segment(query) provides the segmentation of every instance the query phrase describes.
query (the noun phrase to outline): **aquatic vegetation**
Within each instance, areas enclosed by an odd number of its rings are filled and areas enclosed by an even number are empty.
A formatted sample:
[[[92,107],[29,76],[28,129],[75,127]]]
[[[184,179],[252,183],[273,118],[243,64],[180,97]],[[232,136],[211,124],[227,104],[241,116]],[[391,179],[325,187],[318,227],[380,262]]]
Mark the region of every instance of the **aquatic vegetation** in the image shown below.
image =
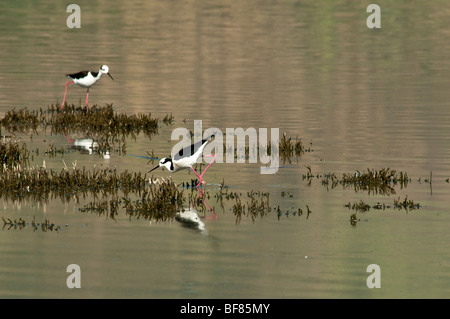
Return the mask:
[[[50,105],[47,110],[40,109],[31,111],[25,108],[17,110],[15,109],[6,112],[4,118],[0,120],[0,125],[6,128],[9,132],[14,132],[18,131],[24,133],[30,130],[36,131],[39,126],[45,129],[50,128],[52,134],[63,134],[68,130],[82,132],[88,135],[99,136],[99,139],[106,138],[110,141],[116,138],[132,135],[133,136],[142,133],[150,136],[158,133],[159,121],[157,118],[152,118],[150,114],[139,113],[130,115],[123,113],[119,113],[115,111],[112,104],[107,104],[104,108],[97,105],[92,106],[88,113],[83,107],[77,107],[73,105],[66,105],[62,111],[55,105]],[[172,125],[174,121],[172,114],[165,116],[162,122],[167,125]]]
[[[0,171],[0,197],[13,200],[31,199],[38,202],[48,201],[49,197],[55,197],[59,196],[63,201],[69,201],[74,198],[79,202],[79,195],[86,195],[88,192],[92,194],[109,194],[117,192],[120,188],[125,194],[131,191],[139,192],[146,183],[146,176],[138,172],[132,172],[124,171],[120,173],[115,169],[98,169],[88,170],[84,167],[80,169],[75,166],[72,169],[64,168],[59,172],[41,167],[27,168],[23,169],[17,166],[9,169],[4,169]]]
[[[95,199],[78,210],[84,213],[89,212],[115,219],[122,208],[130,218],[134,217],[138,219],[142,218],[149,220],[158,222],[171,221],[181,212],[185,210],[184,207],[187,201],[190,208],[199,211],[213,211],[205,202],[205,199],[209,199],[209,194],[204,191],[200,192],[193,190],[186,195],[182,188],[170,179],[149,179],[145,185],[141,185],[138,191],[131,192],[123,195],[117,193],[113,194],[111,199]]]
[[[190,183],[182,183],[183,187],[174,183],[171,179],[148,179],[146,175],[139,172],[130,172],[126,170],[119,173],[116,169],[98,169],[94,168],[90,170],[85,167],[78,168],[74,162],[71,168],[66,165],[59,171],[47,169],[44,162],[43,166],[37,167],[23,167],[19,164],[27,158],[29,152],[26,147],[20,148],[17,143],[8,144],[4,149],[6,154],[3,168],[0,172],[0,197],[14,201],[27,200],[38,202],[47,202],[51,198],[60,197],[63,202],[74,200],[78,203],[81,196],[94,196],[94,200],[80,209],[81,212],[91,212],[101,215],[106,215],[113,219],[118,215],[119,210],[123,208],[127,215],[142,218],[159,221],[173,220],[177,212],[182,211],[184,204],[188,202],[189,206],[200,211],[213,211],[205,201],[211,198],[208,192],[202,189],[201,193],[188,186],[197,184],[193,179]],[[263,216],[270,211],[269,200],[269,193],[251,191],[247,194],[250,200],[246,205],[244,214],[254,219],[258,216]],[[223,182],[220,196],[230,199],[241,198],[238,194],[228,193],[228,189]],[[53,153],[57,151],[51,143],[49,149],[45,153]],[[131,194],[138,199],[133,200],[127,196]],[[184,190],[190,189],[186,197]],[[106,199],[109,195],[112,199]]]
[[[0,120],[0,125],[6,128],[7,131],[12,132],[19,132],[24,133],[30,130],[36,131],[40,123],[39,112],[35,111],[31,111],[25,108],[17,110],[14,108],[13,110],[7,111],[3,119]]]
[[[133,217],[138,219],[143,218],[147,220],[159,222],[172,221],[178,215],[185,210],[186,202],[191,210],[207,212],[209,211],[214,213],[214,209],[210,207],[206,202],[210,197],[207,191],[199,191],[192,189],[187,195],[183,188],[176,184],[170,178],[165,180],[154,179],[149,181],[141,190],[138,196],[127,197],[114,194],[111,199],[94,200],[78,210],[82,212],[89,212],[107,216],[114,220],[120,209],[123,209],[130,219]]]
[[[406,172],[398,172],[389,168],[384,168],[379,170],[371,169],[367,169],[367,172],[344,173],[342,178],[338,178],[335,173],[330,173],[323,175],[317,174],[315,175],[311,173],[311,168],[308,166],[308,173],[303,175],[303,179],[306,179],[310,183],[313,178],[322,178],[321,184],[329,189],[333,189],[339,185],[342,185],[344,189],[353,188],[355,192],[362,191],[366,191],[370,194],[375,194],[390,195],[396,193],[394,187],[398,185],[402,188],[406,187],[411,181]]]
[[[111,103],[103,107],[99,107],[95,104],[88,113],[81,112],[77,112],[73,105],[65,108],[62,113],[56,112],[51,112],[52,117],[40,119],[47,126],[51,126],[54,131],[61,132],[66,128],[77,131],[87,132],[93,134],[95,133],[104,135],[107,134],[113,136],[135,134],[143,133],[147,135],[152,135],[158,133],[158,119],[152,118],[150,114],[144,114],[142,113],[130,115],[115,112]]]
[[[0,142],[0,170],[10,169],[14,167],[26,167],[29,161],[30,152],[28,150],[25,144],[19,145],[19,143],[8,140],[8,142]]]
[[[413,200],[409,200],[407,196],[402,201],[399,196],[398,199],[394,200],[394,207],[400,210],[403,209],[407,210],[406,211],[418,209],[421,207],[419,203],[414,202]]]
[[[48,156],[50,157],[48,158],[53,158],[57,156],[59,154],[65,154],[66,152],[66,150],[62,147],[59,148],[59,149],[53,144],[49,144],[47,149],[45,151],[44,149],[44,154]]]
[[[281,194],[282,197],[289,196],[287,197],[293,198],[293,194],[289,193],[291,192],[282,191]]]
[[[58,232],[62,229],[61,226],[51,223],[49,219],[45,219],[42,223],[38,223],[35,221],[35,217],[33,215],[33,218],[31,222],[26,222],[25,220],[21,218],[13,220],[9,218],[5,219],[6,218],[2,217],[3,222],[3,226],[2,229],[10,230],[12,229],[16,230],[17,229],[21,230],[26,228],[27,227],[31,227],[33,231],[41,230],[44,232],[54,231]]]
[[[165,124],[169,126],[169,125],[173,125],[174,123],[174,118],[171,112],[170,114],[168,114],[163,118],[162,122]]]
[[[268,214],[271,210],[269,202],[270,193],[257,193],[252,191],[247,193],[247,197],[251,200],[244,203],[242,203],[241,197],[235,193],[234,198],[235,202],[232,208],[233,213],[236,217],[236,225],[240,222],[243,216],[251,217],[253,222],[258,216],[262,218]]]
[[[283,133],[278,145],[272,145],[269,140],[269,143],[266,147],[262,146],[257,147],[255,145],[251,148],[247,145],[239,145],[239,149],[235,144],[234,148],[226,144],[223,145],[223,152],[226,154],[234,154],[234,159],[248,160],[251,152],[252,158],[256,158],[259,152],[267,153],[267,155],[271,155],[272,151],[278,152],[280,157],[284,164],[287,160],[289,163],[292,157],[298,157],[302,156],[306,152],[312,152],[311,148],[306,149],[301,139],[297,136],[294,141],[293,137],[288,137],[286,133]]]
[[[106,215],[110,218],[114,220],[118,213],[119,206],[122,201],[116,197],[110,200],[104,199],[97,201],[91,202],[81,208],[79,208],[79,211],[85,213],[89,212],[98,214],[99,215]]]
[[[302,140],[298,138],[298,135],[295,140],[295,142],[291,137],[287,137],[287,133],[283,133],[283,134],[279,143],[279,153],[282,158],[287,159],[294,156],[299,157],[305,152],[305,148],[303,145]]]
[[[408,177],[407,173],[401,172],[397,174],[396,170],[392,170],[389,168],[384,168],[380,170],[368,169],[367,168],[367,172],[361,172],[357,171],[353,174],[343,174],[342,183],[349,185],[356,185],[360,188],[376,186],[389,185],[396,185],[398,182],[402,185],[406,185],[410,180]]]
[[[350,202],[344,206],[356,211],[362,212],[366,212],[371,209],[378,210],[384,210],[392,208],[396,208],[399,210],[405,209],[406,211],[411,210],[419,209],[421,207],[419,203],[413,201],[408,199],[407,195],[402,201],[399,196],[398,199],[394,199],[393,205],[382,203],[378,202],[372,206],[362,201],[355,203],[351,204]]]
[[[25,145],[5,139],[0,144],[0,197],[17,201],[25,199],[37,202],[46,202],[51,198],[59,197],[64,202],[75,200],[77,204],[81,197],[91,196],[95,199],[79,209],[83,213],[93,213],[115,219],[122,209],[128,217],[160,222],[171,221],[185,211],[186,206],[195,211],[214,212],[207,202],[211,196],[207,190],[198,191],[195,187],[198,183],[195,178],[177,185],[170,179],[159,179],[149,178],[140,172],[118,171],[114,169],[78,168],[75,163],[70,169],[66,166],[59,171],[47,169],[44,165],[40,167],[28,167],[30,154],[39,155],[39,149],[28,151]],[[100,155],[114,150],[120,154],[126,154],[125,138],[134,137],[142,133],[148,135],[157,134],[161,122],[171,126],[174,122],[173,114],[169,114],[160,121],[149,114],[130,115],[117,113],[111,104],[104,107],[93,106],[88,113],[84,108],[67,105],[61,112],[58,106],[52,106],[45,110],[32,111],[25,109],[8,111],[0,121],[0,125],[8,130],[22,132],[35,131],[40,127],[45,130],[50,128],[52,134],[63,134],[68,138],[68,131],[81,133],[95,137]],[[303,177],[310,185],[313,180],[319,180],[323,186],[332,189],[340,185],[345,189],[352,189],[356,192],[365,190],[370,194],[395,195],[395,186],[406,187],[411,180],[406,173],[384,168],[379,170],[371,169],[362,172],[344,173],[340,178],[334,173],[314,174],[310,166],[306,166],[307,170]],[[224,201],[229,201],[230,210],[235,216],[237,225],[245,216],[254,220],[267,216],[270,212],[275,211],[277,217],[303,216],[304,210],[300,208],[285,208],[281,205],[271,206],[269,199],[271,194],[252,190],[245,193],[233,191],[223,182],[214,196],[224,211]],[[298,135],[295,139],[283,134],[278,145],[267,145],[267,154],[277,150],[286,161],[312,150],[306,148]],[[420,205],[406,198],[401,201],[399,197],[392,206],[378,203],[372,207],[362,201],[344,206],[357,212],[365,212],[371,209],[384,209],[392,207],[408,210],[418,209]],[[59,149],[52,143],[41,153],[50,157],[65,153],[64,147]],[[4,227],[23,227],[23,219],[15,221],[4,220]],[[295,196],[287,191],[281,191],[281,198],[285,201]],[[244,153],[247,159],[251,150],[246,145]],[[355,212],[350,219],[355,224],[358,219]],[[306,219],[312,212],[306,204]],[[54,228],[51,223],[40,223],[48,225],[50,230]],[[147,152],[150,158],[156,157],[152,152]],[[425,180],[431,184],[432,176],[430,172],[430,178]]]
[[[403,209],[407,212],[411,210],[415,210],[421,207],[419,203],[412,201],[414,200],[409,200],[407,196],[402,200],[398,196],[398,199],[394,199],[394,202],[392,206],[388,204],[383,203],[383,204],[379,202],[373,205],[372,206],[368,204],[361,200],[355,203],[350,203],[343,205],[346,207],[357,212],[363,213],[367,212],[371,209],[378,210],[384,210],[392,208],[395,208],[399,210],[403,210]],[[350,222],[352,226],[356,226],[356,223],[360,220],[354,212],[350,217]]]
[[[62,135],[68,136],[69,131],[72,133],[81,132],[85,135],[93,137],[98,145],[98,154],[101,155],[114,151],[120,154],[126,154],[125,138],[134,138],[141,133],[150,136],[157,134],[160,126],[160,120],[156,118],[152,118],[150,114],[139,113],[130,115],[116,112],[111,103],[102,108],[97,105],[92,106],[88,113],[84,108],[73,105],[67,105],[61,112],[58,106],[54,105],[49,106],[47,110],[40,109],[31,111],[25,108],[17,110],[9,110],[0,121],[0,125],[10,132],[28,133],[31,129],[35,134],[39,128],[45,131],[49,129],[51,134]],[[54,149],[52,147],[46,151],[46,155],[53,157],[59,154],[64,154],[64,151]],[[172,114],[165,116],[162,122],[166,125],[172,125],[174,121]]]
[[[367,204],[361,200],[360,202],[351,204],[351,203],[346,204],[345,206],[357,211],[361,212],[365,212],[369,210],[371,206]]]
[[[191,191],[189,192],[188,193],[187,201],[189,205],[190,209],[195,209],[196,211],[203,212],[213,212],[215,215],[215,209],[210,207],[207,203],[207,202],[210,198],[209,192],[206,190],[198,190],[195,188],[191,187]]]
[[[358,217],[357,219],[356,213],[352,213],[354,214],[351,214],[350,219],[350,225],[351,223],[352,227],[356,227],[357,222],[361,220]]]
[[[290,215],[295,216],[301,217],[303,214],[303,209],[299,208],[298,207],[297,211],[293,210],[292,213],[288,208],[286,211],[282,211],[280,208],[280,206],[277,206],[276,209],[278,220],[280,220],[282,216],[284,216],[289,217]],[[308,219],[310,214],[313,212],[310,210],[308,205],[306,205],[307,210],[306,219]]]
[[[171,179],[170,179],[160,185],[152,184],[144,190],[139,198],[134,201],[124,198],[124,207],[127,215],[149,220],[162,221],[169,221],[174,219],[177,213],[183,209],[184,200],[183,193]]]
[[[247,192],[247,196],[250,200],[243,203],[243,200],[240,198],[244,195],[242,193],[234,192],[229,191],[229,188],[222,183],[217,194],[215,196],[216,200],[223,209],[224,207],[224,200],[233,200],[234,203],[231,209],[233,213],[236,217],[236,224],[239,224],[243,216],[251,217],[253,222],[258,216],[262,217],[266,216],[271,210],[270,206],[269,201],[270,194],[268,193],[251,191]]]

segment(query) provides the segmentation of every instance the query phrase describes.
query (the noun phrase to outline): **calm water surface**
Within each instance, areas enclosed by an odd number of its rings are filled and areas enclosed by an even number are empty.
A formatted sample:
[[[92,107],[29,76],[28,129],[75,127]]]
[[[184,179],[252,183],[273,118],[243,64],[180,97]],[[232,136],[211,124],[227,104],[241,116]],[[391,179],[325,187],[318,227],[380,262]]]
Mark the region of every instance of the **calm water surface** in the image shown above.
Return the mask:
[[[90,104],[112,103],[118,113],[150,113],[159,119],[172,112],[175,119],[174,126],[162,126],[158,135],[127,140],[127,154],[167,156],[176,141],[171,141],[172,130],[180,126],[193,130],[194,120],[202,120],[203,129],[215,127],[225,132],[226,128],[276,128],[290,136],[300,138],[311,151],[282,165],[276,175],[260,175],[259,164],[214,163],[205,176],[211,196],[223,180],[233,191],[245,193],[251,190],[269,192],[271,204],[291,213],[301,207],[303,216],[277,216],[275,211],[254,221],[244,216],[237,226],[229,201],[222,210],[213,196],[208,203],[216,208],[218,219],[204,218],[206,232],[201,233],[175,222],[156,223],[129,217],[121,210],[116,220],[78,210],[93,198],[65,201],[58,198],[45,202],[1,200],[0,213],[3,218],[49,220],[63,227],[58,233],[4,228],[0,230],[0,297],[7,298],[446,298],[450,295],[449,200],[450,107],[449,72],[450,66],[448,20],[450,4],[444,1],[381,2],[382,29],[372,31],[366,27],[366,3],[351,1],[188,1],[178,2],[144,1],[99,1],[94,4],[81,4],[81,29],[67,29],[66,4],[57,1],[19,2],[7,0],[0,3],[0,114],[14,108],[38,109],[62,102],[66,74],[107,64],[115,81],[106,77],[90,90]],[[303,180],[309,166],[314,174],[334,173],[338,176],[358,170],[390,168],[408,173],[412,180],[405,188],[395,186],[395,194],[386,196],[348,189],[323,187],[320,179]],[[151,168],[144,159],[113,154],[110,159],[74,152],[51,158],[41,153],[32,163],[59,170],[74,162],[79,167],[115,168],[146,172]],[[416,211],[389,209],[358,213],[359,222],[352,228],[347,202],[385,203],[392,206],[394,199],[407,197],[422,206]],[[13,136],[28,143],[28,148],[69,147],[66,137],[44,132]],[[368,289],[366,267],[372,263],[381,266],[381,289]],[[67,289],[67,265],[81,266],[81,289]],[[85,99],[85,89],[69,85],[67,102],[77,104]],[[192,176],[185,171],[171,176],[179,183]],[[168,178],[169,172],[160,170],[158,174]],[[73,138],[83,137],[83,132],[75,132]],[[306,219],[306,205],[313,211]],[[432,184],[425,181],[432,171]]]

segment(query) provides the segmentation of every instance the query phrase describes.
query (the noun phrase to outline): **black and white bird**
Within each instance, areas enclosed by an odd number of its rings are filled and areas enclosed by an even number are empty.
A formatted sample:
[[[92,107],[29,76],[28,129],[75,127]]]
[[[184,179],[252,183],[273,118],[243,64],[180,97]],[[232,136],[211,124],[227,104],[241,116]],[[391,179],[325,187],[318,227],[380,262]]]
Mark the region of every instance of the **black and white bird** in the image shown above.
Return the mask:
[[[148,172],[151,172],[160,167],[165,167],[171,172],[176,172],[180,170],[189,168],[195,173],[199,180],[199,183],[197,184],[197,188],[202,184],[204,184],[203,176],[207,170],[212,164],[216,159],[216,155],[203,155],[203,157],[213,157],[213,159],[205,169],[200,175],[194,170],[192,166],[194,165],[200,156],[202,156],[203,151],[208,142],[215,136],[212,135],[189,146],[182,149],[176,154],[172,157],[166,157],[161,159],[158,166],[155,167]]]
[[[74,83],[84,88],[87,88],[86,101],[86,108],[88,111],[88,103],[89,89],[100,80],[103,74],[107,74],[113,81],[114,79],[109,72],[109,67],[106,65],[102,65],[98,72],[88,71],[82,71],[77,73],[65,75],[72,80],[67,82],[66,81],[64,97],[61,107],[61,111],[64,108],[67,91],[68,84]]]

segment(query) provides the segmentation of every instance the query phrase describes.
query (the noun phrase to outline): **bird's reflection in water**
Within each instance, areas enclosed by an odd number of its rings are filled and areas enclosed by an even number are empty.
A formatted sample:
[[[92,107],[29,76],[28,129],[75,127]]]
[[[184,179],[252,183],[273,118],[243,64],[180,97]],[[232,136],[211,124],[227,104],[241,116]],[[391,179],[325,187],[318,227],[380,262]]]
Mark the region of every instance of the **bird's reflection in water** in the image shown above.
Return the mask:
[[[197,212],[197,210],[193,208],[190,208],[190,209],[178,212],[175,218],[176,221],[180,222],[183,226],[188,228],[193,229],[203,234],[207,234],[207,232],[205,224],[201,219]]]
[[[198,214],[196,209],[192,207],[191,208],[178,212],[175,218],[180,223],[184,226],[198,231],[203,234],[207,234],[206,225]],[[213,216],[211,217],[204,217],[207,219],[217,219],[217,216],[214,210],[210,206],[207,202],[203,195],[204,195],[204,191],[197,188],[199,194],[199,198],[201,198],[204,204],[207,208],[209,212],[212,212]]]
[[[97,142],[91,138],[87,137],[86,138],[82,138],[73,140],[72,147],[73,148],[81,151],[82,153],[86,153],[90,155],[97,151],[99,147]]]
[[[69,137],[66,129],[66,137],[67,141],[71,144],[71,148],[78,150],[82,153],[91,155],[95,152],[99,152],[99,145],[97,141],[90,137],[87,137],[76,139],[69,138]],[[109,151],[107,151],[102,154],[105,159],[109,159],[110,157]]]

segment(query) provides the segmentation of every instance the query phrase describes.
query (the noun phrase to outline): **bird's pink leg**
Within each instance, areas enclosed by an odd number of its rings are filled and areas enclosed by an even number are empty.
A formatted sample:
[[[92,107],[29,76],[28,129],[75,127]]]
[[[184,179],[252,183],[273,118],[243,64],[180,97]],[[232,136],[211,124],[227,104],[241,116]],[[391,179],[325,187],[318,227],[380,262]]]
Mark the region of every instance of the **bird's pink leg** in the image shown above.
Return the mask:
[[[213,163],[216,159],[217,155],[216,157],[216,154],[211,154],[213,155],[205,155],[202,157],[213,157],[213,159],[205,169],[200,176],[203,177],[203,176],[206,171]]]
[[[204,157],[213,157],[213,159],[208,165],[203,172],[199,175],[198,174],[191,166],[191,168],[199,179],[199,183],[197,184],[197,188],[201,185],[199,184],[204,184],[203,176],[208,168],[209,168],[216,159],[216,154],[212,155],[204,155]]]
[[[73,83],[75,82],[71,81],[68,81],[67,83],[66,81],[65,90],[64,96],[63,100],[60,110],[62,110],[65,104],[65,101],[67,92],[67,88],[68,84]]]
[[[70,139],[68,136],[67,128],[65,128],[65,132],[66,138],[69,143],[74,143],[75,140],[74,139]]]
[[[86,109],[88,113],[88,100],[89,92],[89,88],[87,89],[86,100]]]
[[[203,201],[203,202],[209,211],[212,212],[213,216],[214,217],[208,218],[210,217],[205,217],[208,219],[217,219],[217,216],[215,212],[209,205],[206,200],[202,198],[204,193],[203,191],[197,188],[197,189],[199,193],[199,199],[200,197]]]
[[[198,173],[194,170],[192,166],[190,167],[191,169],[195,174],[198,178],[199,180],[199,182],[196,187],[198,190],[199,185],[204,182],[203,181],[203,180],[200,174],[199,176]]]

